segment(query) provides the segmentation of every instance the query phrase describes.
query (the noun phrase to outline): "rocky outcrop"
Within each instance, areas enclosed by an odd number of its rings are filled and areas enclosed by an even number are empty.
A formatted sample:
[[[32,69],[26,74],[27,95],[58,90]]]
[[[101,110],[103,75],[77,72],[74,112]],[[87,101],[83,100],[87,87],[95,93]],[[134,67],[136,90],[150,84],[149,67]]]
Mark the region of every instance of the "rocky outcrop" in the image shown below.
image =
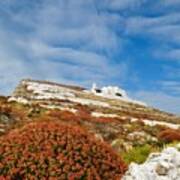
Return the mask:
[[[129,166],[129,170],[128,170],[123,178],[123,180],[180,180],[180,152],[177,148],[169,147],[168,147],[160,153],[152,153],[144,164],[138,165],[140,164],[133,163]]]
[[[25,104],[37,103],[44,107],[45,106],[50,109],[54,108],[60,108],[64,107],[67,108],[72,107],[77,104],[87,105],[88,106],[93,107],[97,110],[99,107],[99,113],[104,114],[109,114],[115,116],[119,114],[125,116],[126,119],[133,118],[140,120],[147,119],[151,121],[153,120],[153,126],[157,124],[156,121],[165,121],[171,123],[179,124],[180,118],[172,114],[166,113],[150,107],[146,106],[135,101],[130,101],[125,91],[116,87],[111,87],[111,86],[100,89],[100,93],[96,92],[96,85],[90,90],[85,90],[85,88],[78,87],[65,85],[44,81],[38,81],[26,79],[22,80],[8,100],[8,101],[12,102],[19,102]],[[117,98],[107,98],[109,97],[119,97]]]

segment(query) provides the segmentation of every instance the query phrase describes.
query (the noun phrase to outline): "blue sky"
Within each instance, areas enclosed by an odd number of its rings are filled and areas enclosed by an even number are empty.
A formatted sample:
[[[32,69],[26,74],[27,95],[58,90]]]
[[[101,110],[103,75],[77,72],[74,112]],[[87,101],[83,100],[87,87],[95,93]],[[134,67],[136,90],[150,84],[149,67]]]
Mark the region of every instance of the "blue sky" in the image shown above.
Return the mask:
[[[154,1],[144,0],[30,0],[0,0],[0,94],[9,94],[21,78],[29,78],[51,80],[63,83],[78,84],[89,88],[94,81],[100,85],[117,85],[126,89],[131,96],[144,101],[151,105],[170,112],[180,114],[180,0],[158,0]]]

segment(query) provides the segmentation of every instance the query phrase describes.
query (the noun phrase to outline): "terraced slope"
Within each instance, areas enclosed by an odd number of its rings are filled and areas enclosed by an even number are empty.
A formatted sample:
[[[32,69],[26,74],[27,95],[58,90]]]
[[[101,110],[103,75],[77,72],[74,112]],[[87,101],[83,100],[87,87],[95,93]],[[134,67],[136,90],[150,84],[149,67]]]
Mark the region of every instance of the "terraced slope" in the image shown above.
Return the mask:
[[[119,116],[125,118],[131,118],[144,119],[160,121],[164,121],[177,124],[180,122],[180,118],[172,114],[160,111],[160,110],[150,107],[125,101],[118,99],[111,99],[94,95],[94,94],[84,88],[80,87],[64,85],[50,82],[42,81],[26,80],[22,80],[15,90],[10,101],[16,100],[16,101],[24,103],[37,103],[44,107],[51,108],[57,108],[61,109],[63,108],[70,109],[74,108],[75,110],[77,104],[86,105],[92,109],[99,114],[105,114],[104,116],[108,116],[107,114],[113,114],[114,117]]]
[[[145,151],[149,153],[164,146],[164,143],[167,143],[175,141],[180,141],[180,117],[146,106],[118,99],[112,99],[96,95],[84,88],[59,84],[50,82],[29,80],[22,80],[10,97],[0,97],[0,134],[5,134],[12,129],[19,127],[30,122],[39,121],[49,119],[53,121],[58,121],[75,126],[80,126],[89,132],[95,134],[96,138],[106,142],[112,146],[118,153],[126,153],[132,151],[135,147],[135,151],[141,155],[141,150]],[[129,163],[134,157],[133,152],[131,157],[125,157]],[[140,161],[143,161],[144,157],[141,157]],[[140,147],[143,149],[138,150],[136,149]]]
[[[74,138],[77,134],[79,140],[81,141],[79,128],[86,134],[91,137],[100,144],[111,145],[110,151],[121,157],[123,161],[119,163],[122,165],[123,171],[117,173],[118,178],[124,173],[125,167],[122,162],[129,164],[132,162],[141,163],[145,162],[149,154],[153,152],[161,151],[164,147],[169,146],[169,143],[173,145],[180,142],[180,117],[143,105],[137,101],[132,101],[131,98],[111,98],[104,96],[100,96],[87,89],[81,87],[64,85],[45,81],[22,80],[11,96],[7,97],[0,96],[0,139],[4,139],[4,145],[0,149],[0,150],[8,159],[10,154],[7,154],[5,146],[8,145],[6,138],[11,138],[7,141],[14,143],[15,138],[18,142],[22,138],[24,145],[29,145],[23,139],[25,136],[21,134],[22,130],[30,136],[30,143],[32,143],[31,130],[37,135],[37,130],[30,128],[32,124],[38,124],[38,128],[43,126],[43,132],[47,135],[46,131],[48,131],[51,135],[52,131],[47,128],[52,124],[59,124],[60,129],[64,130],[64,127],[70,127],[78,129],[73,136]],[[8,164],[5,162],[10,162],[0,158],[4,164],[0,169],[0,178],[12,175],[11,177],[20,177],[21,170],[10,168],[12,164]],[[134,173],[139,166],[137,164],[134,171],[128,171],[126,175],[129,179],[129,172],[134,176]],[[104,174],[107,177],[112,174],[103,172],[99,179],[105,179]],[[38,149],[40,146],[35,139],[35,149]],[[18,153],[12,150],[12,155],[16,158]],[[19,149],[19,146],[9,146],[15,148],[17,147],[21,153],[24,148]],[[57,136],[46,136],[51,139]],[[13,132],[18,137],[11,136]],[[70,137],[64,132],[64,136]],[[89,171],[85,171],[85,175],[87,175]],[[38,141],[42,136],[38,136]],[[79,173],[74,175],[79,177]],[[51,142],[48,138],[47,143]],[[102,156],[101,151],[98,155]],[[68,169],[65,175],[69,173]],[[94,174],[90,173],[90,177]],[[41,173],[41,171],[37,171],[36,172]],[[33,170],[34,166],[30,169]],[[32,149],[30,146],[30,152]],[[56,130],[56,125],[54,126]]]

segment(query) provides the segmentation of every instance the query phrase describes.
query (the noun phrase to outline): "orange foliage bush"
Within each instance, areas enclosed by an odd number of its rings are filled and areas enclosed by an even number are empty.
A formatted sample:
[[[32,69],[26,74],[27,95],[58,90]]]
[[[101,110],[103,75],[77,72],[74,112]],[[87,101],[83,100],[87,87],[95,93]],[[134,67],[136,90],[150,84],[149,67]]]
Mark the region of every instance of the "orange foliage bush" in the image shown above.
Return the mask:
[[[93,110],[93,108],[87,105],[85,105],[77,104],[75,108],[79,111],[82,111],[86,113],[87,114],[91,114],[91,113]]]
[[[92,117],[90,113],[85,110],[81,109],[80,109],[76,112],[78,113],[73,113],[69,111],[52,110],[48,113],[48,116],[54,118],[69,122],[75,123],[79,124],[82,121],[86,121],[94,123],[109,123],[118,122],[121,120],[117,118],[103,117]]]
[[[68,120],[66,121],[71,120],[69,121],[73,120],[71,121],[78,120],[73,112],[68,111],[64,110],[65,111],[57,110],[53,110],[49,111],[47,115],[53,118],[64,120]]]
[[[165,142],[180,141],[180,131],[171,129],[167,129],[162,131],[161,131],[158,136],[159,140],[165,141]]]
[[[94,120],[92,121],[99,123],[116,123],[120,121],[118,118],[104,117],[97,117],[92,119]]]
[[[93,135],[87,134],[84,130],[77,126],[72,127],[58,122],[50,121],[46,121],[42,122],[31,123],[18,130],[14,130],[4,136],[0,137],[0,178],[15,180],[28,179],[47,179],[74,180],[78,179],[89,180],[119,180],[126,169],[126,167],[118,155],[107,145],[94,139]]]
[[[4,104],[0,104],[0,113],[7,114],[8,115],[12,112],[12,108],[8,105]]]

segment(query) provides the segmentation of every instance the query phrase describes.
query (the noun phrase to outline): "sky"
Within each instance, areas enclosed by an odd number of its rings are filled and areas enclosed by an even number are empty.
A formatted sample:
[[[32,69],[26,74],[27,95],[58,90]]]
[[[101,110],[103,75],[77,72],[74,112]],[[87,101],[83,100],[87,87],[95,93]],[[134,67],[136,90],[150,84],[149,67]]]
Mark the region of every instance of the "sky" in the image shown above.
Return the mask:
[[[0,94],[9,95],[21,79],[28,78],[53,81],[62,83],[79,85],[89,87],[95,81],[99,86],[110,85],[116,85],[126,90],[131,97],[145,102],[150,105],[172,113],[180,114],[180,0],[158,0],[154,1],[146,0],[0,0]]]

